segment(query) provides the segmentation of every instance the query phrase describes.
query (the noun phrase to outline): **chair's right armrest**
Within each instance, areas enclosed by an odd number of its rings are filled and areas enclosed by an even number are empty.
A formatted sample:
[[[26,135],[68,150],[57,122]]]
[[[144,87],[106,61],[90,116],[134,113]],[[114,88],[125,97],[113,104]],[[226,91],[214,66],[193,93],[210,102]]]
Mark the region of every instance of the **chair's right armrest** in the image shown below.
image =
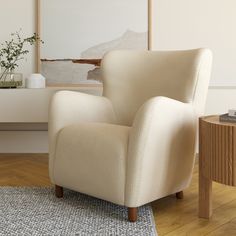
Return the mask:
[[[62,128],[69,125],[77,123],[86,122],[96,122],[111,123],[115,123],[116,118],[110,100],[105,97],[91,95],[83,93],[71,91],[59,91],[52,98],[49,110],[49,155],[52,160],[54,156],[57,135]]]
[[[138,111],[135,118],[130,132],[129,141],[127,164],[126,197],[126,205],[132,207],[140,206],[154,200],[165,196],[179,190],[183,190],[189,182],[192,171],[194,156],[197,118],[192,104],[185,103],[166,97],[155,97],[148,100]]]

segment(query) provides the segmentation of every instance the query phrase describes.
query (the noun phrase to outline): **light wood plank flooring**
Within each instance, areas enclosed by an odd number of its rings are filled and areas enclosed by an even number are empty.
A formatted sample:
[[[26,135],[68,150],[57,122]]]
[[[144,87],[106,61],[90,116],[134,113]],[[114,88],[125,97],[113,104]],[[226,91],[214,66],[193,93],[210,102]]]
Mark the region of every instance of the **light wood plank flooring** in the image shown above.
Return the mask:
[[[191,185],[184,193],[184,200],[177,200],[174,195],[156,201],[152,203],[157,228],[159,235],[178,236],[187,235],[192,236],[199,235],[218,236],[222,235],[227,236],[236,236],[236,188],[222,185],[215,183],[213,186],[213,216],[211,220],[200,219],[197,217],[198,197],[198,164],[196,164],[194,169],[193,178]],[[0,186],[50,186],[50,183],[48,175],[48,159],[47,154],[0,154]]]

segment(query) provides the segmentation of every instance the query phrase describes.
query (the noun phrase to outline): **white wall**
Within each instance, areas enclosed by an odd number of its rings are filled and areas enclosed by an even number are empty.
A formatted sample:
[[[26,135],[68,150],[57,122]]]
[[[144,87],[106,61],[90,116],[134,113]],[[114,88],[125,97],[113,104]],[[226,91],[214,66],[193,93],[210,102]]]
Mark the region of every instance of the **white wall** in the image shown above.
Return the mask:
[[[155,49],[163,50],[176,49],[183,49],[205,47],[210,48],[213,52],[214,58],[211,85],[236,85],[236,68],[235,64],[236,60],[236,27],[235,29],[236,16],[235,12],[236,6],[236,0],[226,0],[228,1],[217,0],[153,0],[153,28],[154,32],[153,37],[153,45]]]
[[[234,77],[235,69],[228,63],[228,59],[232,60],[235,55],[232,51],[236,49],[236,40],[235,36],[236,28],[231,26],[231,22],[226,21],[225,17],[234,17],[233,13],[236,8],[236,1],[232,0],[225,1],[217,0],[153,0],[153,49],[181,49],[201,47],[209,47],[216,44],[215,39],[220,40],[222,46],[220,58],[223,67],[218,67],[219,63],[215,58],[214,64],[213,80],[218,81],[222,85],[232,85],[232,80],[236,79]],[[0,16],[0,30],[1,28],[0,40],[11,31],[16,28],[22,27],[27,34],[34,32],[34,7],[33,0],[0,0],[1,13]],[[47,132],[0,132],[0,152],[47,152]],[[211,114],[224,113],[230,108],[236,108],[236,87],[216,87],[212,86],[209,90],[206,107],[206,114]],[[22,68],[26,75],[34,71],[34,56],[32,53],[28,61]],[[232,38],[226,37],[224,33],[227,28],[232,31]],[[211,34],[212,30],[211,26],[219,33],[217,38]],[[6,19],[9,19],[9,11],[12,16],[12,20],[6,23]],[[9,8],[9,4],[14,2],[15,8]],[[217,23],[215,21],[216,17],[221,20]],[[215,55],[216,59],[220,55]],[[225,3],[230,4],[226,7]],[[234,24],[236,21],[231,20]],[[11,26],[9,30],[7,26]]]
[[[236,0],[230,0],[225,1],[219,0],[153,0],[153,10],[152,28],[153,36],[152,41],[154,50],[176,50],[193,48],[206,47],[210,48],[213,52],[213,63],[212,78],[210,84],[206,106],[206,114],[213,114],[226,113],[231,108],[236,108],[236,68],[235,64],[236,60],[236,26],[235,28],[236,16],[235,12],[236,6]]]
[[[47,153],[48,151],[48,135],[46,131],[1,131],[0,134],[0,153]]]
[[[10,34],[23,29],[21,34],[23,38],[25,37],[32,36],[35,31],[35,0],[0,0],[0,43],[11,38]],[[24,74],[24,77],[26,77],[32,73],[35,69],[35,52],[33,47],[28,47],[30,53],[26,57],[27,61],[24,60],[19,63],[19,68],[16,69],[16,73],[18,71]]]
[[[205,113],[206,115],[219,114],[227,113],[229,109],[236,109],[236,87],[211,87],[208,92],[208,95],[205,109]]]

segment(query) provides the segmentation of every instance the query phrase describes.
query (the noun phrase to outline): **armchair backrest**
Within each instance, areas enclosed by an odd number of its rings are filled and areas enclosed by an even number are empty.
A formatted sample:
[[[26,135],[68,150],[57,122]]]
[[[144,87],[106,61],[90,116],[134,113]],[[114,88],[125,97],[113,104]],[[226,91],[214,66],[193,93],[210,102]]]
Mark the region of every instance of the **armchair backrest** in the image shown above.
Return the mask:
[[[211,51],[207,49],[193,49],[195,50],[177,51],[136,51],[126,50],[112,51],[105,55],[102,61],[102,67],[104,86],[103,95],[111,100],[119,124],[126,125],[132,125],[133,120],[135,115],[138,110],[149,98],[157,96],[164,96],[181,101],[185,103],[192,103],[196,111],[199,115],[203,113],[206,99],[211,70],[212,56]]]

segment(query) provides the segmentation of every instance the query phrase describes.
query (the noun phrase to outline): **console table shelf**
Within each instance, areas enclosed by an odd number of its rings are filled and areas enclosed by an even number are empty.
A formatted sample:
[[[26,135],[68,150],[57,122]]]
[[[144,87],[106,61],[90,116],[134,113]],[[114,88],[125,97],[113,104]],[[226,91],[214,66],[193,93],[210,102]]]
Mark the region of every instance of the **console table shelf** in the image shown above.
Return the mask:
[[[96,95],[101,95],[102,91],[102,87],[82,87],[48,87],[44,89],[27,89],[23,88],[15,89],[0,89],[0,106],[1,110],[0,123],[0,131],[3,126],[6,122],[9,128],[11,123],[32,123],[48,123],[48,108],[50,100],[53,94],[58,91],[63,90],[69,90],[81,92]]]

